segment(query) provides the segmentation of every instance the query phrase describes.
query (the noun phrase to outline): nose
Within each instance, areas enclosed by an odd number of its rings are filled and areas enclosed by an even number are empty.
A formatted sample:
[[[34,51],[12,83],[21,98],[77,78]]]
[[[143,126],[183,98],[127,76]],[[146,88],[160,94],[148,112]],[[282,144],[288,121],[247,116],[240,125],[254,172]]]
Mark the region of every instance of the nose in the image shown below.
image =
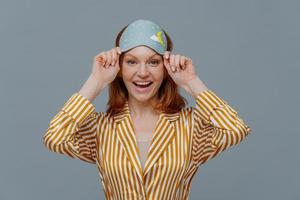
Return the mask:
[[[138,75],[143,77],[148,75],[149,73],[149,72],[146,65],[145,64],[141,64],[138,69],[138,74],[137,72]]]

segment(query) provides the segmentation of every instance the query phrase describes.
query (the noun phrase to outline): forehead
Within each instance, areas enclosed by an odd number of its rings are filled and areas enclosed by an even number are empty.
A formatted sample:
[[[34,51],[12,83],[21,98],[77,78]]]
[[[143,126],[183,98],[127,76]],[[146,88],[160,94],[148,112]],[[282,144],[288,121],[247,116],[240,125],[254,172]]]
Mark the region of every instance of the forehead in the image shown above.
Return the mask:
[[[159,54],[155,51],[149,47],[142,45],[140,46],[138,46],[128,51],[124,54],[125,57],[129,56],[131,57],[142,58],[140,59],[144,58],[157,57],[161,55]]]

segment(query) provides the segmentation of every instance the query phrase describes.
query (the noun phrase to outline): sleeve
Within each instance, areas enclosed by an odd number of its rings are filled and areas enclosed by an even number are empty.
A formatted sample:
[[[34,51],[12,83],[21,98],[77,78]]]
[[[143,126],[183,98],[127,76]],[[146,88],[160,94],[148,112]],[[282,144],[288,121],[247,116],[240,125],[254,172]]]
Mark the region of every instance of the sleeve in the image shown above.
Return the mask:
[[[45,134],[43,136],[43,142],[46,147],[51,151],[68,156],[72,158],[76,158],[89,163],[96,164],[96,145],[97,125],[99,121],[101,114],[97,113],[93,104],[87,99],[79,93],[74,93],[68,100],[61,109],[51,120]]]
[[[241,142],[252,131],[250,127],[239,117],[237,111],[232,108],[227,102],[216,95],[213,91],[208,89],[200,93],[196,98],[196,107],[192,109],[193,131],[192,154],[192,158],[196,166],[198,166],[217,156],[226,149]]]

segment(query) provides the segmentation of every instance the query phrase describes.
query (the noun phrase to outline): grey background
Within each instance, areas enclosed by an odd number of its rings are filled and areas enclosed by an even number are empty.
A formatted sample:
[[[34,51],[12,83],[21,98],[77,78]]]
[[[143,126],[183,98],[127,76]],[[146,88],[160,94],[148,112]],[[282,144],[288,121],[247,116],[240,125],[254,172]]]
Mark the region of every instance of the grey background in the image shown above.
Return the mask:
[[[265,199],[300,199],[299,167],[300,163],[299,148],[299,66],[300,62],[299,49],[300,42],[299,11],[300,2],[290,0],[280,1],[276,0],[178,1],[104,1],[88,0],[84,1],[0,0],[0,87],[1,93],[0,104],[1,108],[0,171],[0,200],[70,199],[74,200],[91,199],[105,199],[96,166],[50,152],[42,145],[42,137],[51,119],[73,93],[79,90],[90,73],[93,57],[102,51],[112,49],[117,32],[128,23],[138,18],[150,19],[159,23],[170,35],[175,45],[174,52],[191,57],[197,68],[197,73],[204,83],[232,106],[252,129],[252,134],[238,146],[233,147],[202,166],[194,180],[189,199],[217,200],[222,199],[240,200]],[[99,112],[104,110],[107,102],[107,89],[93,102]],[[192,98],[182,91],[189,101],[191,106],[195,105]]]

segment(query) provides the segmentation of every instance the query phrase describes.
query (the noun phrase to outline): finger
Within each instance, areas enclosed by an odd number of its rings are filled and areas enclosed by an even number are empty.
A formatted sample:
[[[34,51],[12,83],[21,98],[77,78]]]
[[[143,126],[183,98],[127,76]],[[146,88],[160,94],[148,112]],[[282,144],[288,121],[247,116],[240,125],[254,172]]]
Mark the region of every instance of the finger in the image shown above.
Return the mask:
[[[107,57],[105,52],[103,52],[101,56],[102,60],[102,65],[104,68],[107,61]]]
[[[119,63],[120,55],[118,53],[117,56],[115,65],[119,65]]]
[[[181,69],[183,69],[184,71],[185,67],[185,63],[187,58],[184,56],[182,56],[180,60]]]
[[[175,66],[178,71],[180,68],[180,61],[181,55],[177,54],[175,57]]]
[[[102,52],[98,54],[94,57],[99,57],[103,55],[105,53],[103,52]]]
[[[172,71],[175,72],[176,71],[175,64],[175,57],[172,53],[170,56],[170,63]]]
[[[111,51],[107,51],[106,54],[107,54],[107,58],[106,67],[110,67],[109,66],[111,63],[112,58],[111,53]]]
[[[192,59],[188,57],[186,57],[185,62],[185,66],[187,66],[187,65],[192,63]]]
[[[174,54],[170,54],[169,61],[171,66],[174,66],[175,61],[174,63],[175,60],[175,58]]]
[[[120,47],[116,47],[117,53],[119,54],[123,53],[121,51],[121,48]]]
[[[170,55],[171,52],[169,51],[165,51],[164,53],[164,57],[165,59],[169,59]]]
[[[114,59],[113,58],[114,50],[113,49],[109,51],[110,58],[110,62],[109,66],[113,66]]]
[[[165,59],[163,60],[165,68],[167,69],[168,73],[171,73],[171,67],[168,59]]]
[[[169,61],[170,55],[170,51],[165,51],[163,57],[164,61],[165,59],[170,65]]]
[[[170,68],[170,59],[169,61],[170,55],[170,51],[165,51],[164,53],[163,60],[166,67]]]
[[[115,66],[116,61],[117,57],[117,53],[118,55],[117,50],[118,49],[114,49],[112,52],[112,66]]]
[[[104,62],[102,55],[97,55],[96,57],[95,55],[95,60],[101,64],[102,66]]]
[[[100,62],[101,65],[105,64],[104,63],[103,52],[102,52],[98,54],[93,58],[98,62]]]
[[[107,59],[107,53],[105,51],[103,54],[103,58],[104,62],[103,67],[106,67]]]

